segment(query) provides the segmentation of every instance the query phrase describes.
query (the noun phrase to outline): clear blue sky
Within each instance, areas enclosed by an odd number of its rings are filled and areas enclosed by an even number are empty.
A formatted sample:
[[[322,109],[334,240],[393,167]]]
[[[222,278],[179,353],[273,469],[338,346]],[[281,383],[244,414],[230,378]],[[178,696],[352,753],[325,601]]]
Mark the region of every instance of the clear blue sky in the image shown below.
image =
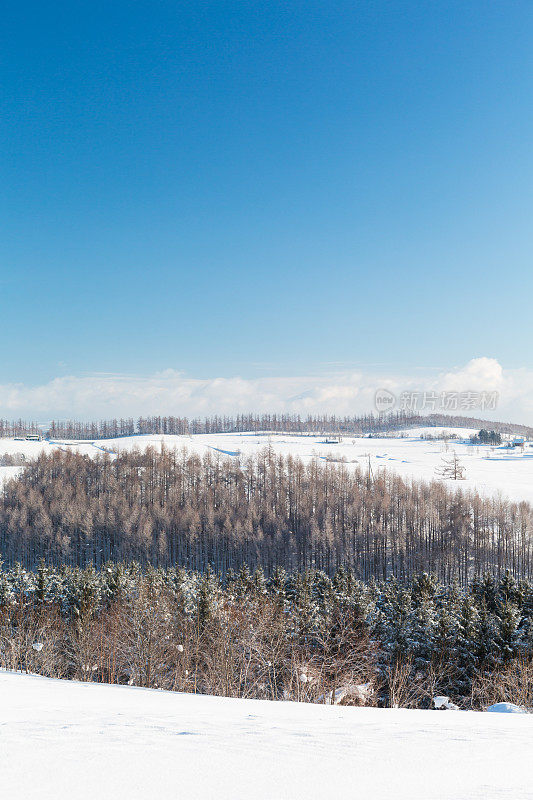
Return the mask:
[[[0,382],[36,383],[59,375],[98,372],[146,373],[171,367],[198,377],[221,375],[295,375],[345,365],[450,367],[477,356],[491,356],[509,367],[532,367],[533,289],[533,3],[529,0],[433,2],[386,1],[184,2],[8,2],[3,6],[0,55],[2,102],[0,129]]]

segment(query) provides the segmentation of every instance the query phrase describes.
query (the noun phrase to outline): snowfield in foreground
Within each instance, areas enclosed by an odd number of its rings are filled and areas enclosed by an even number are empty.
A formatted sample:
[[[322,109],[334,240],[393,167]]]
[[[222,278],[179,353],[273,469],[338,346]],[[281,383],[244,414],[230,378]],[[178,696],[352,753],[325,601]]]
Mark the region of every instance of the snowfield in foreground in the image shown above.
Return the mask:
[[[429,481],[436,479],[445,459],[449,459],[454,449],[465,469],[465,481],[446,480],[446,486],[456,489],[475,489],[488,498],[500,495],[513,501],[527,501],[533,504],[533,447],[528,441],[523,448],[513,448],[471,445],[468,438],[476,430],[451,428],[447,430],[460,438],[449,443],[421,438],[428,435],[435,436],[446,429],[429,427],[405,430],[405,438],[357,438],[345,435],[338,443],[329,443],[324,436],[244,433],[238,434],[200,434],[191,436],[159,435],[143,435],[91,442],[42,441],[36,442],[0,439],[0,455],[22,453],[29,461],[42,452],[50,452],[54,449],[69,451],[73,450],[93,456],[107,449],[115,452],[152,447],[160,449],[163,443],[167,449],[186,449],[201,456],[207,453],[230,459],[245,458],[271,446],[276,453],[298,457],[307,464],[315,458],[323,464],[329,459],[345,463],[349,469],[358,466],[365,471],[370,466],[374,475],[385,469],[408,479],[414,478]],[[21,472],[21,467],[0,467],[0,482]]]
[[[0,671],[0,783],[3,797],[48,800],[110,798],[119,800],[183,798],[203,800],[357,798],[407,800],[462,800],[504,798],[531,798],[533,791],[530,744],[533,733],[533,715],[352,708],[197,696],[118,686],[61,681]]]

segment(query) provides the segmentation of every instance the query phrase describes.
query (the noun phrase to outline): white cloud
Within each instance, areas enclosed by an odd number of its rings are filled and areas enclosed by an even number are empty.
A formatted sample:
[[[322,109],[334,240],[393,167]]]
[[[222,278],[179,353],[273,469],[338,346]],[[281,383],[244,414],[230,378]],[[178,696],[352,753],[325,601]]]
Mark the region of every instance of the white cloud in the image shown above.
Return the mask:
[[[278,377],[247,379],[241,377],[198,379],[172,369],[146,376],[134,376],[101,374],[56,378],[40,386],[13,384],[0,385],[0,416],[12,418],[21,416],[41,420],[69,418],[86,419],[153,414],[168,414],[194,416],[270,411],[274,412],[355,414],[372,410],[376,389],[385,387],[398,395],[403,391],[498,391],[500,399],[497,411],[471,414],[533,424],[533,370],[506,370],[493,358],[482,357],[473,359],[460,369],[424,376],[418,370],[400,375],[372,372],[343,372],[311,377]]]
[[[441,390],[448,391],[502,391],[505,381],[502,367],[496,359],[484,357],[472,359],[462,368],[454,372],[447,373],[438,379],[437,385]]]

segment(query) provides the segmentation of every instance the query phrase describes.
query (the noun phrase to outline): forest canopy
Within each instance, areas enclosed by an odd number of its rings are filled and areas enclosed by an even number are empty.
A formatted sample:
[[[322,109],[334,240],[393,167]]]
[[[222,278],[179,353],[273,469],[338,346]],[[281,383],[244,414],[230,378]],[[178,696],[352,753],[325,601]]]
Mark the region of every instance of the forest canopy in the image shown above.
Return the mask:
[[[296,458],[277,456],[268,448],[251,458],[228,460],[209,453],[202,458],[187,451],[161,449],[89,457],[73,452],[56,451],[42,455],[24,467],[20,476],[6,483],[0,501],[0,553],[8,564],[19,562],[32,569],[44,558],[49,564],[98,567],[110,559],[166,567],[179,565],[204,572],[209,566],[220,574],[245,564],[262,567],[268,575],[277,567],[293,570],[319,569],[331,575],[341,566],[349,568],[359,580],[384,579],[394,574],[400,581],[427,570],[446,583],[456,579],[463,584],[488,570],[500,574],[507,570],[519,577],[533,577],[533,511],[527,503],[510,503],[500,499],[483,499],[475,493],[448,488],[443,482],[407,482],[393,473],[372,474],[351,464],[312,462],[306,465]]]

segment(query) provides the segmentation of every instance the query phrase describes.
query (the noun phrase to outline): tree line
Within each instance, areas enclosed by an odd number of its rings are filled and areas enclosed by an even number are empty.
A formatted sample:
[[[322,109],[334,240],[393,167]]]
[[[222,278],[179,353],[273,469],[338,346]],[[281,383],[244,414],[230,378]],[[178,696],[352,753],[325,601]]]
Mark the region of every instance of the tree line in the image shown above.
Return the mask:
[[[403,584],[395,580],[362,582],[342,567],[331,577],[318,570],[288,573],[278,567],[268,579],[260,568],[250,571],[246,565],[222,578],[209,571],[201,573],[180,568],[160,569],[108,563],[102,569],[52,568],[42,564],[32,573],[18,565],[0,571],[0,667],[58,677],[236,697],[400,707],[431,707],[435,695],[447,695],[461,708],[483,708],[495,702],[510,702],[533,708],[533,585],[506,574],[497,579],[489,573],[460,588],[456,583],[442,584],[435,577],[424,573]]]
[[[98,567],[107,561],[131,561],[163,567],[182,566],[202,572],[212,567],[220,575],[247,562],[252,569],[260,565],[269,576],[278,566],[288,570],[320,569],[330,576],[341,566],[349,568],[359,580],[385,579],[392,574],[403,581],[422,571],[434,573],[442,582],[456,580],[462,585],[489,570],[501,575],[507,570],[519,578],[533,578],[533,512],[529,504],[482,498],[475,492],[456,490],[440,480],[429,483],[405,480],[384,470],[375,475],[363,466],[314,460],[307,464],[296,458],[275,455],[270,447],[251,457],[228,459],[209,453],[202,457],[187,451],[162,448],[93,457],[57,450],[45,453],[22,468],[21,475],[5,483],[0,500],[0,552],[8,564],[19,562],[32,569],[44,558],[49,564]]]
[[[533,428],[512,423],[486,421],[468,417],[435,413],[428,415],[415,414],[407,411],[400,411],[384,414],[369,413],[357,416],[278,414],[242,414],[234,416],[215,416],[191,419],[174,416],[149,416],[136,418],[116,418],[98,421],[54,420],[47,426],[40,426],[35,422],[20,420],[12,421],[0,420],[0,437],[42,434],[45,438],[56,439],[91,440],[150,434],[185,435],[220,433],[256,432],[274,432],[346,435],[354,434],[381,433],[412,427],[457,427],[478,428],[490,425],[495,432],[522,435],[533,439]]]
[[[10,421],[5,419],[0,419],[0,438],[11,438],[17,436],[33,435],[35,436],[42,435],[42,428],[37,422],[19,419]]]

